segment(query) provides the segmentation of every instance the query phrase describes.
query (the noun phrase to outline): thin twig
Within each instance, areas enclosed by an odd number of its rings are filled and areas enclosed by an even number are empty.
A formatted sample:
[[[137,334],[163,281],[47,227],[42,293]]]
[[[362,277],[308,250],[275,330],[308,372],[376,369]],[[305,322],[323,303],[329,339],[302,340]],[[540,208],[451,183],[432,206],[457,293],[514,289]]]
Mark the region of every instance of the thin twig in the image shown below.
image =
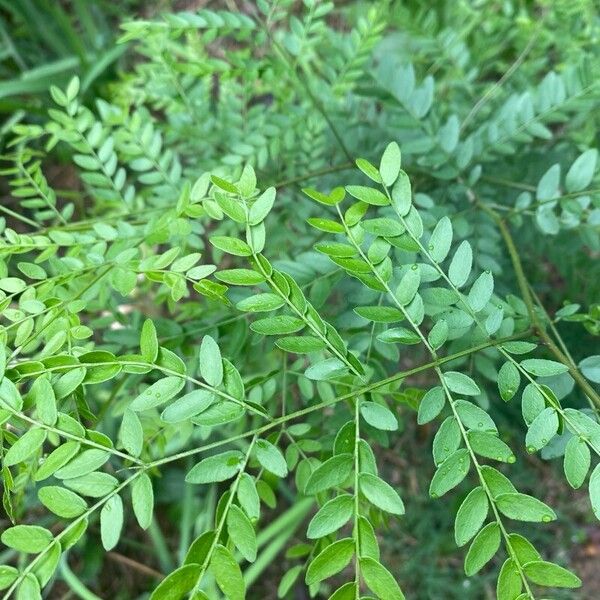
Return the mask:
[[[542,20],[536,31],[531,37],[527,45],[511,66],[502,76],[480,99],[466,116],[461,125],[460,130],[463,131],[468,124],[492,97],[512,75],[519,67],[523,62],[533,47],[541,29]]]
[[[116,562],[120,563],[148,576],[157,579],[162,579],[166,576],[164,574],[131,558],[116,552],[111,551],[107,553],[107,557]]]

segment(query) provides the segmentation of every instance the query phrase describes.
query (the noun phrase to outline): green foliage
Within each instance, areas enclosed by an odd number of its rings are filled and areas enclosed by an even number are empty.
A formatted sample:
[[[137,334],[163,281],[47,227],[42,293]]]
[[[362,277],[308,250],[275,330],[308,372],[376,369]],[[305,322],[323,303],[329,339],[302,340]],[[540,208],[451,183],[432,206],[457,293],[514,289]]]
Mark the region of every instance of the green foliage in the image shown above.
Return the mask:
[[[165,578],[148,587],[152,599],[250,597],[260,573],[285,553],[286,570],[278,583],[279,597],[291,597],[297,585],[320,597],[400,599],[420,593],[406,588],[384,554],[388,529],[414,510],[414,491],[391,475],[382,451],[398,452],[407,420],[435,429],[429,501],[451,512],[466,576],[495,569],[498,600],[541,599],[549,588],[578,588],[582,580],[555,560],[552,547],[538,553],[521,521],[552,530],[558,517],[543,486],[517,489],[513,465],[524,449],[546,460],[563,458],[565,479],[572,488],[588,487],[591,513],[600,516],[599,354],[588,343],[565,344],[564,336],[598,335],[591,255],[600,249],[596,130],[600,100],[596,21],[558,1],[535,26],[532,13],[509,3],[487,24],[489,5],[447,4],[426,14],[385,1],[336,8],[331,2],[259,2],[251,14],[206,9],[123,23],[122,41],[133,45],[131,66],[92,109],[82,104],[80,79],[48,89],[54,103],[44,124],[15,126],[5,170],[15,204],[0,221],[0,450],[6,527],[0,539],[10,549],[0,573],[4,597],[39,598],[56,574],[74,583],[66,559],[100,540],[104,552],[131,545],[130,532],[148,529]],[[536,254],[554,248],[578,255],[590,286],[548,294],[537,278]],[[44,174],[45,156],[67,152],[79,187],[71,191],[55,188]],[[175,511],[177,554],[171,557],[155,514],[164,502]],[[513,60],[489,54],[506,36]],[[574,282],[564,255],[556,263],[568,286]],[[574,33],[557,46],[549,32]]]
[[[17,2],[0,2],[0,112],[8,116],[0,128],[0,145],[4,146],[8,133],[14,124],[38,119],[45,111],[48,104],[47,91],[51,85],[66,85],[76,72],[81,78],[83,91],[97,91],[103,79],[114,70],[115,65],[127,47],[114,44],[113,25],[137,3],[130,0],[115,5],[103,0],[92,4],[81,0],[73,0],[65,5],[38,0],[25,0]]]

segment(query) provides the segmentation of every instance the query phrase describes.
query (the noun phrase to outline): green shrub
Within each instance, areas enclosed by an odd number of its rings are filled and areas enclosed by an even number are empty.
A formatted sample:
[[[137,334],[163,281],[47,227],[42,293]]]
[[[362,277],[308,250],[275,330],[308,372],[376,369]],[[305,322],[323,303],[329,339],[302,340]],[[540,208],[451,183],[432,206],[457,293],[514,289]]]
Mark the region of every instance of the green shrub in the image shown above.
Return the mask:
[[[45,125],[16,125],[5,170],[15,203],[1,206],[0,271],[0,429],[4,509],[12,524],[3,529],[3,597],[37,598],[59,578],[81,597],[95,597],[67,564],[69,554],[89,565],[116,547],[167,576],[126,592],[125,598],[153,589],[151,599],[263,596],[252,587],[270,564],[279,561],[278,595],[291,597],[295,586],[306,586],[313,597],[403,599],[402,583],[379,556],[391,524],[418,503],[381,461],[381,449],[402,453],[404,423],[435,424],[430,498],[437,510],[455,494],[454,537],[468,577],[477,575],[495,557],[498,600],[543,598],[543,587],[578,588],[580,577],[553,561],[553,548],[535,548],[521,521],[552,529],[557,516],[542,486],[516,487],[512,480],[519,449],[563,462],[567,484],[590,489],[590,520],[600,512],[600,451],[598,317],[600,202],[597,171],[598,25],[591,3],[552,2],[539,14],[516,3],[440,3],[428,10],[381,1],[335,9],[333,3],[305,0],[301,12],[289,1],[270,4],[261,0],[252,14],[202,10],[125,23],[122,41],[131,41],[137,56],[92,110],[81,103],[79,78],[50,90],[54,106]],[[48,183],[44,167],[58,144],[69,151],[79,184],[66,191]],[[140,529],[147,530],[158,559],[150,562]],[[92,565],[85,583],[93,587],[103,571]]]

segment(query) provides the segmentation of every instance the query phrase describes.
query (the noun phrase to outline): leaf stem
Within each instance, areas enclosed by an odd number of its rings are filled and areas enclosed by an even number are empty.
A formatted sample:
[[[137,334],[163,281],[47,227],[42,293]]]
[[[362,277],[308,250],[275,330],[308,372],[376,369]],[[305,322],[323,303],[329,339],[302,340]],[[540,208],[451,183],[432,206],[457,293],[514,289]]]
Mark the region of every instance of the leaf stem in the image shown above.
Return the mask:
[[[191,597],[195,596],[196,592],[201,584],[203,577],[210,563],[214,551],[219,541],[220,536],[226,521],[229,510],[234,500],[241,477],[244,473],[250,458],[251,453],[258,436],[256,433],[252,438],[235,479],[230,488],[230,494],[228,498],[215,531],[213,540],[201,566],[199,575],[190,595]]]

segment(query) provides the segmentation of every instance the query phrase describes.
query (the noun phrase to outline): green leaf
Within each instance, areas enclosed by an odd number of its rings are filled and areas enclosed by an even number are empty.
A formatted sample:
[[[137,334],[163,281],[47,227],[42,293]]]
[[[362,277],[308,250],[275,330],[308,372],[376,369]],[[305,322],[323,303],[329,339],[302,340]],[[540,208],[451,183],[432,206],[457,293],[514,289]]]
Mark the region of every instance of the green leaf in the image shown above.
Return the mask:
[[[399,303],[406,306],[413,300],[419,288],[421,281],[421,275],[417,264],[414,265],[406,271],[400,282],[396,291],[396,297]]]
[[[190,278],[196,280],[200,280],[210,275],[216,271],[216,265],[201,265],[194,267],[188,271],[186,275]]]
[[[404,171],[400,170],[398,177],[391,193],[392,199],[392,205],[397,214],[401,217],[406,217],[410,212],[412,205],[412,195],[410,179]]]
[[[100,498],[107,495],[115,489],[119,483],[117,479],[108,473],[100,472],[93,472],[80,477],[64,480],[63,484],[70,489],[80,494],[91,497]]]
[[[589,493],[592,509],[597,519],[600,520],[600,463],[594,469],[590,477],[589,484]]]
[[[361,226],[365,231],[373,235],[383,237],[393,237],[401,235],[405,232],[405,227],[397,221],[389,218],[375,218],[361,221]]]
[[[386,406],[370,401],[362,401],[360,404],[360,413],[367,423],[377,429],[387,431],[394,431],[398,429],[398,423],[396,417]]]
[[[188,549],[184,560],[184,564],[190,564],[194,563],[199,564],[203,564],[215,542],[216,536],[216,532],[213,530],[207,530],[196,538]]]
[[[9,449],[3,457],[3,464],[7,467],[23,462],[33,455],[43,444],[47,436],[46,430],[39,428],[32,428],[23,434]]]
[[[146,319],[143,325],[140,340],[141,353],[146,361],[154,363],[157,359],[159,346],[156,329],[152,320]]]
[[[480,571],[493,557],[496,553],[500,545],[501,539],[500,529],[497,523],[493,522],[486,525],[476,536],[473,541],[465,558],[464,569],[466,575],[470,577]]]
[[[360,556],[373,558],[379,561],[380,553],[378,542],[373,527],[367,518],[359,515],[358,522],[359,554]]]
[[[474,312],[478,312],[484,309],[490,300],[494,289],[494,281],[493,276],[490,271],[485,271],[476,279],[471,288],[468,295],[468,304]]]
[[[236,309],[246,312],[269,312],[277,309],[281,307],[285,304],[285,301],[277,295],[270,293],[260,293],[242,300],[236,304]]]
[[[542,205],[536,209],[535,220],[542,232],[548,235],[557,235],[560,230],[560,223],[552,207]]]
[[[497,429],[493,420],[483,409],[471,402],[463,400],[457,400],[455,403],[455,408],[460,420],[467,429],[482,431],[492,431],[496,433]]]
[[[278,588],[277,593],[277,598],[284,598],[292,588],[292,587],[296,582],[303,569],[303,565],[296,565],[284,573],[284,574],[281,578]]]
[[[42,376],[35,380],[27,396],[35,403],[38,416],[44,424],[51,426],[55,424],[58,416],[57,411],[56,399],[54,391],[48,377]]]
[[[526,435],[526,443],[527,451],[531,453],[538,451],[549,443],[553,437],[557,434],[559,426],[559,421],[557,412],[554,408],[548,407],[538,415],[530,425]]]
[[[244,472],[240,477],[237,490],[237,495],[239,503],[250,519],[257,519],[260,514],[260,500],[255,483],[254,478]]]
[[[458,485],[466,476],[470,468],[470,459],[468,449],[459,449],[449,456],[437,469],[432,479],[429,490],[430,496],[435,498],[443,495]]]
[[[538,183],[536,193],[536,199],[540,201],[555,199],[559,194],[560,173],[561,171],[559,164],[554,164],[547,170]]]
[[[546,587],[575,588],[581,587],[582,583],[581,579],[568,570],[554,563],[542,561],[533,561],[524,565],[524,571],[527,577],[533,582],[539,585]]]
[[[199,358],[199,363],[200,373],[203,379],[210,385],[216,387],[222,383],[223,379],[223,364],[220,350],[217,344],[212,337],[205,335],[201,344]]]
[[[338,257],[352,257],[357,255],[357,251],[353,246],[339,242],[321,242],[314,245],[315,249],[320,252],[329,256]]]
[[[449,327],[447,321],[444,319],[439,319],[435,324],[428,334],[428,341],[431,346],[435,350],[439,349],[447,340],[449,332]]]
[[[319,363],[314,364],[307,368],[304,374],[308,379],[320,381],[337,378],[347,372],[347,367],[342,361],[336,358],[330,358],[317,362]]]
[[[403,314],[396,307],[382,306],[363,306],[354,308],[354,312],[367,320],[379,323],[389,323],[399,321],[404,319]]]
[[[240,568],[229,550],[224,546],[217,544],[214,549],[210,563],[209,568],[223,594],[230,600],[245,600],[245,585]]]
[[[80,86],[80,81],[78,76],[74,76],[69,82],[65,91],[66,98],[68,102],[72,102],[77,96],[79,92]]]
[[[230,537],[236,547],[247,561],[252,562],[256,561],[257,547],[257,543],[254,528],[252,524],[244,512],[236,505],[232,503],[227,514],[227,530]]]
[[[594,355],[586,358],[579,362],[579,367],[584,376],[588,379],[596,383],[600,383],[600,355]]]
[[[4,378],[6,366],[6,349],[4,345],[5,344],[0,344],[0,381]]]
[[[38,497],[41,503],[53,513],[61,517],[68,519],[77,517],[84,513],[87,509],[87,503],[79,496],[75,493],[62,487],[56,486],[48,486],[38,489]]]
[[[54,473],[55,477],[65,480],[83,476],[99,468],[109,460],[110,456],[110,452],[97,449],[87,449],[76,456],[69,462]]]
[[[570,485],[577,490],[584,482],[590,467],[591,461],[591,454],[588,444],[583,440],[578,437],[573,436],[566,445],[564,459],[564,470],[566,478]]]
[[[381,158],[379,169],[382,182],[388,187],[392,185],[396,180],[400,171],[401,165],[401,152],[397,142],[391,142],[386,148]]]
[[[212,245],[226,253],[244,257],[252,255],[252,251],[249,245],[242,240],[236,238],[225,236],[212,236],[209,240]]]
[[[0,400],[8,405],[8,406],[17,411],[21,410],[23,404],[23,400],[16,386],[8,377],[4,377],[0,382]]]
[[[108,499],[104,504],[100,513],[100,519],[101,539],[104,549],[108,551],[113,549],[118,544],[122,529],[124,516],[123,511],[123,504],[119,495],[115,494]]]
[[[520,371],[512,362],[508,361],[503,364],[498,373],[497,382],[501,398],[506,402],[512,399],[518,390],[521,380]]]
[[[44,550],[53,540],[53,536],[51,532],[43,527],[32,525],[16,525],[5,530],[0,537],[3,544],[20,552],[36,554]]]
[[[143,429],[139,417],[130,409],[126,409],[123,414],[122,423],[120,433],[123,446],[129,454],[136,457],[140,455],[143,445]]]
[[[336,486],[343,484],[352,470],[354,463],[352,454],[344,453],[331,457],[314,470],[308,479],[306,485],[304,492],[308,495],[316,494]]]
[[[307,531],[307,537],[310,539],[317,539],[333,533],[342,527],[352,516],[354,509],[354,498],[348,494],[344,494],[332,499],[325,503],[310,521]]]
[[[422,341],[419,335],[411,329],[400,327],[396,328],[391,328],[384,331],[377,336],[377,339],[386,343],[398,343],[406,345],[411,345],[418,344]]]
[[[516,461],[516,458],[509,446],[505,443],[494,433],[486,431],[472,431],[468,432],[469,441],[474,452],[481,456],[499,461],[512,463]]]
[[[344,199],[345,194],[343,188],[337,188],[332,191],[329,195],[322,193],[312,188],[303,188],[302,191],[305,195],[318,202],[330,206],[334,206],[339,203]]]
[[[526,494],[512,492],[500,494],[496,498],[496,502],[499,509],[503,514],[509,518],[516,520],[532,522],[549,522],[556,519],[556,515],[552,509],[539,500]]]
[[[545,409],[545,397],[534,383],[529,383],[524,389],[522,396],[522,412],[525,422],[529,424]]]
[[[183,256],[172,263],[170,270],[176,272],[189,272],[199,260],[201,258],[201,254],[196,252]]]
[[[154,496],[152,484],[150,477],[145,472],[132,483],[132,504],[134,513],[139,525],[142,529],[146,529],[151,525],[154,505]]]
[[[178,568],[163,579],[150,596],[150,600],[182,600],[189,592],[193,590],[197,582],[201,568],[200,564],[187,564]]]
[[[263,468],[281,478],[286,477],[288,472],[287,465],[284,457],[280,450],[277,447],[266,440],[261,439],[256,441],[256,457]]]
[[[258,254],[263,251],[266,241],[266,230],[263,222],[259,224],[252,226],[248,226],[246,232],[246,238],[248,243],[252,249],[254,253]]]
[[[486,483],[493,498],[496,500],[499,495],[509,493],[516,493],[516,489],[509,479],[496,469],[488,465],[484,465],[481,469],[481,473]]]
[[[0,279],[0,289],[6,292],[13,294],[23,291],[26,287],[26,282],[19,278],[13,277],[5,277]]]
[[[532,561],[541,560],[541,556],[532,543],[520,534],[512,533],[508,537],[515,555],[522,565]]]
[[[565,182],[565,187],[569,193],[578,192],[584,190],[592,181],[596,167],[599,152],[595,149],[589,149],[584,152],[574,161],[566,175]]]
[[[419,403],[418,416],[417,421],[419,425],[426,424],[438,416],[445,404],[445,396],[444,391],[439,385],[427,391],[425,395]]]
[[[262,335],[278,335],[294,333],[301,330],[305,327],[305,323],[302,320],[291,316],[281,315],[257,320],[250,324],[250,329]]]
[[[165,422],[170,423],[177,423],[188,420],[193,417],[201,413],[214,403],[216,399],[216,395],[212,391],[201,389],[197,389],[179,398],[165,408],[161,415],[161,419]]]
[[[254,191],[256,187],[256,176],[255,172],[253,168],[250,164],[246,164],[243,170],[239,180],[237,184],[237,188],[239,189],[243,196],[247,197],[251,196]]]
[[[341,224],[336,221],[331,220],[318,217],[315,217],[307,219],[307,223],[318,230],[330,233],[344,233],[344,228]]]
[[[211,175],[210,178],[212,183],[226,192],[234,194],[238,194],[239,192],[238,188],[233,184],[215,175]]]
[[[405,597],[392,574],[375,559],[368,557],[360,557],[360,570],[365,582],[371,591],[381,600],[404,600]]]
[[[464,545],[479,531],[486,519],[489,505],[487,495],[482,487],[475,487],[467,496],[461,505],[457,513],[455,521],[455,539],[456,543],[459,547]]]
[[[462,439],[461,432],[457,419],[453,416],[444,420],[434,438],[433,447],[433,455],[436,466],[444,461],[454,452],[459,448]]]
[[[276,192],[275,187],[269,187],[256,199],[250,208],[248,221],[250,225],[256,225],[264,220],[272,208],[275,200]]]
[[[240,451],[232,450],[213,456],[204,459],[193,467],[186,476],[185,481],[189,483],[198,484],[218,482],[227,480],[235,476],[240,469],[243,459],[243,455]]]
[[[379,171],[372,163],[367,160],[362,158],[358,158],[355,162],[357,167],[369,178],[376,183],[382,183],[383,181]]]
[[[307,585],[313,585],[336,574],[346,567],[354,554],[354,540],[350,538],[344,538],[328,546],[319,554],[315,557],[309,565],[306,573],[305,580]]]
[[[460,244],[453,257],[448,270],[448,276],[453,285],[460,289],[467,282],[472,268],[472,260],[473,260],[471,244],[465,240]]]
[[[129,408],[133,411],[140,412],[154,408],[166,402],[175,396],[183,388],[185,381],[183,378],[176,376],[170,376],[159,380],[148,387],[133,400]]]
[[[506,560],[501,568],[497,583],[496,593],[497,597],[497,600],[516,600],[520,595],[522,588],[522,580],[518,569],[513,559],[510,558]]]
[[[8,588],[17,578],[19,574],[18,570],[11,566],[4,565],[0,565],[0,590]]]
[[[360,490],[365,496],[370,503],[384,511],[392,514],[399,515],[404,514],[405,510],[403,502],[397,492],[387,483],[375,475],[367,473],[361,473],[359,476],[359,482]]]
[[[284,351],[296,354],[303,354],[323,350],[326,346],[324,342],[320,339],[312,336],[293,336],[289,337],[284,337],[277,340],[276,345]]]
[[[555,361],[543,359],[527,359],[520,362],[521,366],[527,371],[533,375],[541,377],[547,377],[561,374],[568,371],[568,367],[561,363]]]
[[[355,198],[370,205],[381,206],[385,206],[389,204],[389,200],[383,193],[376,189],[368,187],[355,185],[347,185],[345,188],[348,193]]]
[[[437,263],[441,263],[447,256],[451,247],[453,236],[453,231],[451,222],[449,218],[445,216],[438,221],[430,238],[427,249],[432,259]]]
[[[261,274],[251,269],[246,269],[240,268],[238,269],[233,269],[218,271],[215,274],[215,278],[225,283],[232,285],[256,285],[265,281],[265,277]]]
[[[520,355],[528,353],[534,350],[537,346],[536,344],[528,342],[518,341],[514,341],[510,342],[507,342],[501,346],[503,349],[512,354]]]
[[[444,381],[450,390],[456,393],[471,396],[479,395],[482,392],[475,382],[468,376],[462,373],[454,371],[448,371],[443,374]]]
[[[38,468],[33,479],[36,481],[41,481],[47,478],[67,463],[78,451],[80,446],[78,442],[72,441],[68,441],[59,446],[47,456],[43,462]]]

